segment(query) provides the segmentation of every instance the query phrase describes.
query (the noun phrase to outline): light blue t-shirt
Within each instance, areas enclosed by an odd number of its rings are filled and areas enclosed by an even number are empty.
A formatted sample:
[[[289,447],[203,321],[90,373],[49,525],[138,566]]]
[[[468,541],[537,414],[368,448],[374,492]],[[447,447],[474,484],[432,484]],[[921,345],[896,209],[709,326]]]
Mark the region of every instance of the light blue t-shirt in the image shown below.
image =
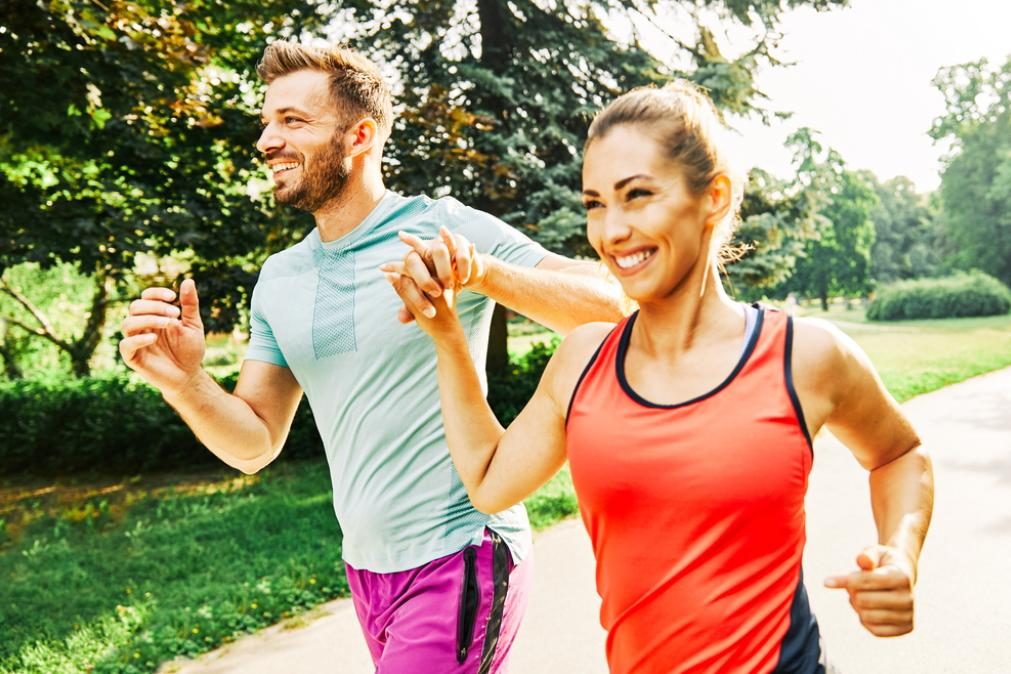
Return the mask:
[[[433,342],[416,324],[403,325],[396,320],[401,301],[378,268],[382,263],[401,259],[408,248],[396,236],[402,230],[430,240],[442,225],[473,242],[478,251],[516,265],[535,266],[547,253],[539,245],[491,215],[469,208],[450,198],[404,197],[389,191],[359,226],[336,241],[321,242],[317,228],[292,248],[271,256],[264,264],[251,299],[251,341],[245,358],[288,367],[307,395],[324,445],[333,484],[334,510],[343,532],[343,557],[353,568],[385,573],[411,569],[481,541],[485,525],[500,533],[518,561],[530,548],[529,522],[522,504],[491,517],[474,509],[449,455],[444,436]],[[482,295],[464,291],[458,296],[458,312],[485,390],[484,365],[494,303]]]

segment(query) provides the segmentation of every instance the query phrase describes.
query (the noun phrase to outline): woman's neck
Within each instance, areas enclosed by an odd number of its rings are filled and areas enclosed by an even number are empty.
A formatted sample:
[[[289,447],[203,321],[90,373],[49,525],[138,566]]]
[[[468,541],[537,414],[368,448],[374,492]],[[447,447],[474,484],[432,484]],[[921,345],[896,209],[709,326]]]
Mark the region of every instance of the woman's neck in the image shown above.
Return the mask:
[[[715,261],[693,269],[683,283],[667,296],[659,300],[640,303],[640,310],[632,336],[633,348],[643,349],[647,357],[675,360],[682,354],[689,351],[698,340],[708,340],[738,337],[743,329],[744,318],[741,306],[729,297],[722,285]]]

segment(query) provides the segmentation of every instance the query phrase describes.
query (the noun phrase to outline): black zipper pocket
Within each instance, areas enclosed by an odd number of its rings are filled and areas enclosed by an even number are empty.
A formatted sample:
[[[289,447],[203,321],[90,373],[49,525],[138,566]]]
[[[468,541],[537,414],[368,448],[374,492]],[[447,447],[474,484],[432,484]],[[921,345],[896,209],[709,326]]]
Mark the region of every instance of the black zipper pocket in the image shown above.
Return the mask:
[[[461,664],[465,661],[473,636],[480,599],[480,594],[476,571],[476,551],[473,547],[469,547],[464,550],[464,575],[459,606],[457,633],[457,661]]]

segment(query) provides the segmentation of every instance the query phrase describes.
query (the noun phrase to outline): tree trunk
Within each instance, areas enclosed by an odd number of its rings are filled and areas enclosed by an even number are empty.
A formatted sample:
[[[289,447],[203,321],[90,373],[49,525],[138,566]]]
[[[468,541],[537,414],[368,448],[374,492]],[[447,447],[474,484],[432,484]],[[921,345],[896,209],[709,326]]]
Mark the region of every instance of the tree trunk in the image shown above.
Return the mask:
[[[13,351],[7,341],[6,329],[5,327],[3,338],[0,342],[0,358],[2,358],[4,365],[4,373],[7,379],[12,380],[23,379],[23,373],[18,366]],[[0,325],[5,323],[1,318]]]
[[[490,378],[495,375],[504,375],[509,367],[508,346],[508,334],[505,310],[503,306],[496,304],[489,333],[489,340],[486,364],[486,372]]]
[[[512,52],[512,44],[515,38],[513,31],[514,19],[506,3],[501,0],[478,0],[481,41],[481,51],[480,64],[494,72],[500,72],[509,62]],[[490,375],[504,375],[508,370],[509,365],[508,348],[508,335],[505,309],[500,305],[496,305],[490,329],[486,372]],[[508,114],[508,106],[496,96],[487,91],[481,93],[480,97],[487,109],[502,111],[498,114],[503,117]],[[483,194],[473,206],[496,215],[500,214],[499,206],[488,194]]]
[[[108,303],[111,281],[105,269],[98,267],[95,274],[96,287],[85,326],[80,337],[71,344],[67,352],[70,357],[74,376],[81,378],[90,376],[91,372],[90,361],[102,340],[107,319]]]

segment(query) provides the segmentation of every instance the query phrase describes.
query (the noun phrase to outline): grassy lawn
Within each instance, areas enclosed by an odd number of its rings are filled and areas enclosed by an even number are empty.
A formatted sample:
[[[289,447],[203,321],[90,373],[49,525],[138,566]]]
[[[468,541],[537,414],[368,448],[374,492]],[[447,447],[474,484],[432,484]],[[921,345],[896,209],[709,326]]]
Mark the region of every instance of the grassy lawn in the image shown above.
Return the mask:
[[[847,310],[840,306],[832,308],[826,313],[819,310],[804,310],[802,314],[831,320],[856,341],[866,352],[877,368],[886,386],[898,400],[902,401],[984,373],[1011,365],[1011,316],[890,322],[874,322],[866,320],[862,309]]]
[[[348,593],[340,553],[341,538],[332,512],[328,472],[319,462],[282,462],[254,477],[223,471],[116,480],[93,480],[74,483],[0,484],[0,674],[84,672],[150,672],[174,656],[199,654],[248,632],[299,614],[327,600]],[[804,313],[833,320],[865,349],[880,370],[888,388],[901,400],[989,370],[1011,365],[1011,317],[887,323],[868,323],[860,310],[832,309],[828,314],[806,309]],[[578,511],[568,474],[565,470],[526,502],[533,523],[539,529]],[[516,353],[549,336],[528,331],[510,345]]]
[[[4,674],[123,673],[150,672],[175,656],[199,654],[246,633],[297,615],[321,603],[347,594],[339,531],[333,514],[328,470],[319,462],[282,462],[252,477],[226,471],[85,484],[0,485],[0,522],[4,522],[0,552],[0,671]],[[566,469],[527,502],[534,527],[543,527],[575,513],[577,506]]]

